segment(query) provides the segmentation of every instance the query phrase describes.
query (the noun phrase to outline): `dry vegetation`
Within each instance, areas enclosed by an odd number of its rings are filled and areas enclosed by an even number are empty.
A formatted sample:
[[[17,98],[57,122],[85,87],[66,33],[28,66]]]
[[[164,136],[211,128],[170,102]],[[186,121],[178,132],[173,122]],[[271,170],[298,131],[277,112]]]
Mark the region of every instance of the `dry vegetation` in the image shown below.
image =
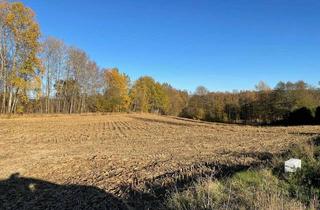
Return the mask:
[[[273,155],[284,151],[289,144],[305,141],[318,134],[320,130],[320,126],[278,127],[259,127],[210,123],[205,123],[189,120],[145,114],[112,114],[108,115],[70,115],[17,117],[9,119],[0,119],[0,179],[4,180],[9,178],[11,174],[18,173],[24,177],[30,177],[56,183],[60,185],[83,185],[97,187],[125,201],[126,205],[135,207],[140,206],[146,208],[153,205],[162,206],[158,203],[154,204],[165,194],[166,189],[171,189],[200,176],[226,174],[222,169],[235,170],[265,161]]]

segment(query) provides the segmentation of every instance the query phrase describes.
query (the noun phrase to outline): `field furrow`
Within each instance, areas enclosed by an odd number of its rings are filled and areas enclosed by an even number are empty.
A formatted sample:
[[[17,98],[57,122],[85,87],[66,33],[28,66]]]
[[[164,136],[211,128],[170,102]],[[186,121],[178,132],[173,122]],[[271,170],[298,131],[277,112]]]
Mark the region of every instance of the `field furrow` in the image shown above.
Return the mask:
[[[34,117],[28,116],[9,119],[0,119],[0,179],[6,179],[17,172],[26,177],[32,177],[61,184],[76,184],[96,186],[118,196],[124,196],[135,188],[142,191],[152,184],[160,188],[169,185],[178,180],[186,180],[198,174],[213,173],[219,165],[235,166],[240,164],[245,165],[259,162],[261,158],[284,151],[291,144],[305,141],[320,134],[320,126],[280,127],[260,127],[207,123],[183,119],[146,114],[120,114],[98,115],[68,115]]]

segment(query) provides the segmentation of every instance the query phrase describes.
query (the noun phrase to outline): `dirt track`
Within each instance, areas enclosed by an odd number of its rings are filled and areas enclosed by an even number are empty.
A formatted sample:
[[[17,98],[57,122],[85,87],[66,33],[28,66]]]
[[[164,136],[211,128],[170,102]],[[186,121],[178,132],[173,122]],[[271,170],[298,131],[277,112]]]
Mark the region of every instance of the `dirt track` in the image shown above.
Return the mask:
[[[305,141],[320,133],[320,126],[280,127],[258,127],[196,122],[174,118],[143,114],[114,114],[112,115],[86,115],[34,117],[20,117],[12,119],[0,119],[0,179],[4,180],[14,173],[18,173],[24,177],[31,177],[63,185],[68,184],[94,186],[118,197],[126,197],[134,189],[141,192],[152,192],[148,189],[148,183],[155,183],[159,186],[165,186],[179,179],[191,177],[196,173],[205,173],[206,169],[202,169],[201,165],[219,164],[228,165],[249,165],[271,155],[285,150],[288,145],[297,142]]]

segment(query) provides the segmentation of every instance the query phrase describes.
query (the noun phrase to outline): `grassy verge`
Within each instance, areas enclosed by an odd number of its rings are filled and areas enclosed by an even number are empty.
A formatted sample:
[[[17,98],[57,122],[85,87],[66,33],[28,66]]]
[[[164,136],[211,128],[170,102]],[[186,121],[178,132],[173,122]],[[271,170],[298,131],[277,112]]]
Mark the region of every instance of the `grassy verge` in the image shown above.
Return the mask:
[[[320,139],[318,138],[307,144],[299,145],[294,145],[289,149],[287,153],[274,159],[272,165],[267,168],[256,170],[250,170],[237,173],[231,177],[221,180],[204,179],[200,180],[191,187],[183,191],[173,193],[167,201],[167,205],[169,209],[182,210],[200,210],[223,209],[319,209],[320,185]],[[302,169],[294,173],[284,173],[284,168],[283,164],[285,160],[293,157],[302,159]]]

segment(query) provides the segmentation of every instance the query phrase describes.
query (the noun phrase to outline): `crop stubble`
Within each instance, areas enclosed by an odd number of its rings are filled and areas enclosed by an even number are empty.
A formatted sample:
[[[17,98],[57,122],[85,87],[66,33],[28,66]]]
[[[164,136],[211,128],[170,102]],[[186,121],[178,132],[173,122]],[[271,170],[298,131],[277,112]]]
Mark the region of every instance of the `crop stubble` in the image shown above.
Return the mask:
[[[155,182],[161,185],[165,185],[177,178],[169,178],[178,175],[184,177],[203,172],[200,165],[215,163],[230,165],[245,164],[249,165],[257,160],[259,154],[274,154],[285,150],[289,144],[305,141],[319,132],[320,126],[278,127],[259,127],[210,123],[203,123],[190,120],[146,114],[118,114],[98,115],[69,115],[25,117],[19,117],[11,119],[0,119],[0,179],[6,179],[12,174],[17,172],[24,176],[37,178],[61,184],[73,184],[90,185],[98,187],[119,196],[123,196],[127,192],[122,186],[129,186],[143,190],[146,186],[146,182]]]

